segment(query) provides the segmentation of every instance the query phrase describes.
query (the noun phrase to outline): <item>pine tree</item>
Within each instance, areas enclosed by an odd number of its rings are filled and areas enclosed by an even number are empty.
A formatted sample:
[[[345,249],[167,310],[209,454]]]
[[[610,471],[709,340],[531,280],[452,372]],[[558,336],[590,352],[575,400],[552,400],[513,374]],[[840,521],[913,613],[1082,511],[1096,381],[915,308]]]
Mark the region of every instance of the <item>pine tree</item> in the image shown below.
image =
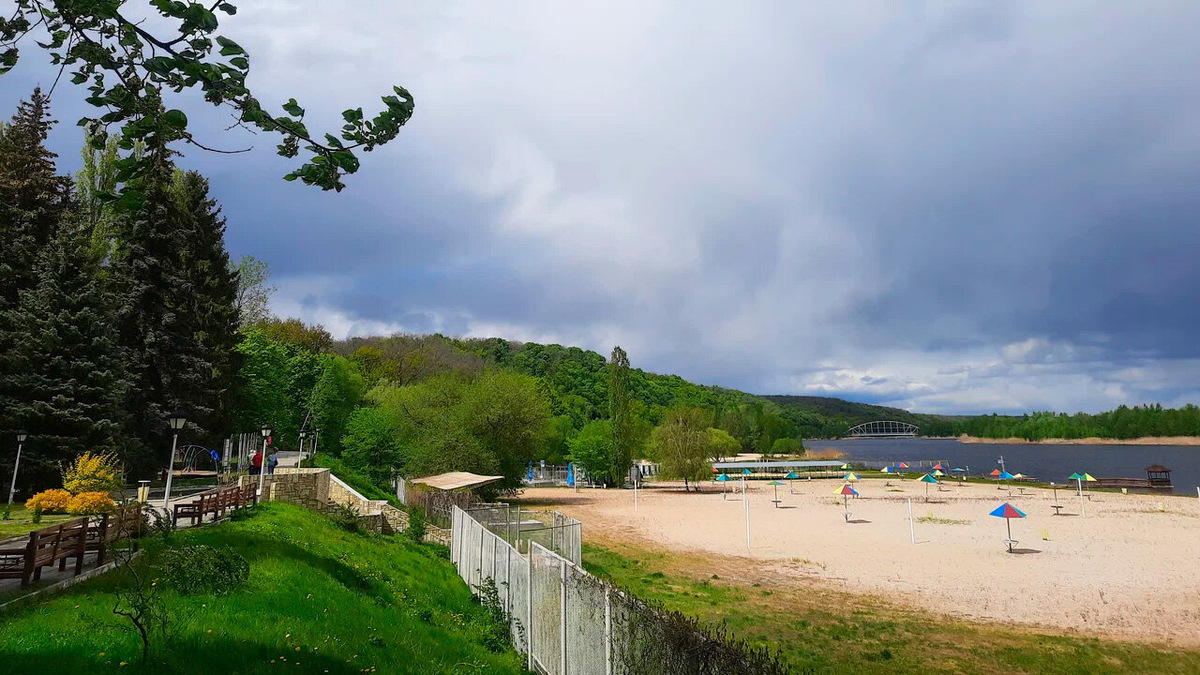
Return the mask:
[[[12,349],[3,357],[14,372],[3,405],[31,435],[22,462],[22,483],[47,486],[58,478],[58,464],[86,450],[111,449],[119,442],[127,384],[108,300],[96,276],[97,267],[91,254],[89,230],[69,214],[63,217],[53,238],[42,248],[33,270],[37,279],[35,287],[21,291],[17,308],[4,312],[4,322],[12,331]]]
[[[63,212],[70,202],[70,179],[56,174],[55,155],[46,148],[44,143],[55,121],[51,119],[48,98],[36,88],[29,101],[22,101],[10,124],[4,126],[0,138],[0,243],[0,310],[14,308],[21,290],[34,286],[34,268],[38,250],[47,243],[54,233]]]
[[[127,399],[129,434],[136,442],[126,459],[128,469],[136,475],[144,475],[166,464],[170,448],[170,439],[167,418],[182,406],[181,394],[195,389],[187,376],[191,364],[190,347],[183,316],[189,291],[181,266],[178,214],[171,188],[173,168],[169,161],[168,151],[161,147],[150,150],[154,169],[145,179],[144,200],[137,210],[118,221],[120,247],[113,252],[108,271],[108,281],[114,297],[120,343],[132,386]]]
[[[46,149],[44,142],[54,122],[50,117],[48,99],[36,88],[29,101],[22,101],[10,124],[0,127],[0,429],[13,429],[21,424],[12,405],[16,395],[14,378],[26,369],[12,352],[16,344],[15,328],[8,321],[9,314],[17,310],[21,292],[32,288],[36,282],[35,266],[39,250],[49,241],[70,201],[70,183],[68,178],[56,174],[55,154]]]
[[[172,188],[176,210],[175,224],[180,248],[180,272],[187,295],[180,298],[181,314],[181,334],[188,347],[183,364],[190,372],[182,381],[185,387],[176,391],[200,434],[195,440],[216,446],[231,429],[234,367],[233,359],[239,321],[237,304],[238,282],[224,245],[225,221],[215,200],[209,197],[209,182],[198,173],[176,171]]]

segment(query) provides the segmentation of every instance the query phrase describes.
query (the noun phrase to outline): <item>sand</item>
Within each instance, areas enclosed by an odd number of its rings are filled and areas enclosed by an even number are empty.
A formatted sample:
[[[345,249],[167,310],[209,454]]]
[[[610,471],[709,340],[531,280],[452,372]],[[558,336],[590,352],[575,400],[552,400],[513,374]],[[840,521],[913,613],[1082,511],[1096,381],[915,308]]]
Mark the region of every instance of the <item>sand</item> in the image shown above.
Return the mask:
[[[747,553],[743,502],[723,498],[717,482],[705,486],[703,494],[683,493],[679,485],[640,490],[638,512],[634,512],[632,490],[544,488],[525,490],[524,499],[545,500],[584,523],[584,542],[626,542],[654,548],[744,558],[747,568],[766,573],[772,583],[801,585],[819,583],[835,589],[883,596],[901,604],[968,619],[1023,624],[1063,631],[1200,647],[1200,500],[1182,497],[1097,493],[1082,505],[1072,490],[1057,491],[1064,516],[1053,516],[1053,491],[1026,487],[1024,496],[988,485],[945,483],[944,492],[930,486],[931,503],[925,503],[925,484],[909,479],[866,479],[855,484],[862,496],[850,499],[851,523],[844,520],[842,499],[832,494],[842,483],[830,480],[795,481],[795,495],[780,487],[781,509],[772,505],[772,488],[763,482],[749,482],[751,548]],[[987,514],[1005,500],[1029,516],[1011,523],[1019,554],[1007,554],[1005,521]],[[917,544],[911,543],[906,499],[912,498]]]

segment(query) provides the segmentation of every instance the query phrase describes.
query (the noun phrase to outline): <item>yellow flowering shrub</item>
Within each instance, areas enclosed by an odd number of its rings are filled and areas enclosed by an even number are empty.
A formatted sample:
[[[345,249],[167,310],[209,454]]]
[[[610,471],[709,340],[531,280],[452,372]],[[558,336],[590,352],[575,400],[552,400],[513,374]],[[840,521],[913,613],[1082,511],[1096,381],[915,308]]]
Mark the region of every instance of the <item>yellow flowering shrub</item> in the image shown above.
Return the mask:
[[[86,452],[80,455],[63,470],[63,487],[73,494],[93,492],[110,492],[123,487],[119,461],[114,454],[99,452]]]
[[[67,490],[59,489],[50,489],[36,494],[29,498],[25,505],[27,510],[34,511],[39,511],[43,513],[60,513],[66,510],[73,496]]]
[[[93,491],[80,493],[72,497],[66,508],[68,513],[76,515],[95,515],[114,512],[116,506],[115,502],[104,492]]]

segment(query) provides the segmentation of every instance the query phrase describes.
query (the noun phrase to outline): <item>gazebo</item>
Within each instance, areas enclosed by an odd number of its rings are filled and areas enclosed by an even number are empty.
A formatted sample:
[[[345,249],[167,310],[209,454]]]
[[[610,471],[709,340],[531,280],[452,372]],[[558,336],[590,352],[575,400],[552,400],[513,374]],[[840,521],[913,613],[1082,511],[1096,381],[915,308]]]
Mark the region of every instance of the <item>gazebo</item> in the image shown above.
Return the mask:
[[[1148,480],[1152,487],[1159,486],[1171,487],[1173,485],[1170,477],[1171,469],[1159,464],[1155,464],[1145,468]]]

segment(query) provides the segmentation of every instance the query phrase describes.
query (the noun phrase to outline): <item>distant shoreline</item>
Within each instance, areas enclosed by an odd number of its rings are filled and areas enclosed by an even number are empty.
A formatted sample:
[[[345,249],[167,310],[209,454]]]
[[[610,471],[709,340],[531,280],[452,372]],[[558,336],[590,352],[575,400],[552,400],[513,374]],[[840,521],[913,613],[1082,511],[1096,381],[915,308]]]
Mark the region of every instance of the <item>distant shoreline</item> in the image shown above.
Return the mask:
[[[963,435],[956,437],[945,437],[969,444],[1054,445],[1116,445],[1139,446],[1200,446],[1200,436],[1143,437],[1132,439],[1122,439],[1100,438],[1095,437],[1076,439],[1068,439],[1058,438],[1033,441],[1021,438],[983,438]]]

